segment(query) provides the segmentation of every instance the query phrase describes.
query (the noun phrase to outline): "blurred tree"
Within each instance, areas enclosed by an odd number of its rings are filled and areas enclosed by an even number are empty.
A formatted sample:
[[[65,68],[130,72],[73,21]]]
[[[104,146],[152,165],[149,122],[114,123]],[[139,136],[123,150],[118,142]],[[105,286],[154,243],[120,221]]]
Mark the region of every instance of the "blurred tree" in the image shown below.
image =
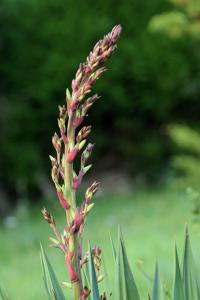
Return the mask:
[[[200,133],[194,129],[184,125],[180,124],[170,124],[167,128],[167,132],[175,146],[175,150],[171,160],[171,164],[173,169],[173,174],[169,181],[170,187],[186,192],[186,194],[193,205],[192,211],[194,215],[194,221],[200,223],[200,191],[199,187],[200,171]]]
[[[90,121],[95,127],[93,131],[98,148],[97,157],[101,151],[101,157],[108,157],[111,165],[117,165],[119,161],[134,174],[141,174],[148,178],[160,177],[161,171],[166,167],[171,151],[171,146],[163,128],[166,123],[179,119],[194,123],[199,117],[200,105],[198,98],[200,88],[199,81],[199,69],[200,63],[198,53],[194,51],[198,42],[191,38],[175,40],[160,34],[153,34],[146,29],[151,17],[172,8],[172,4],[158,0],[147,1],[133,0],[126,0],[120,3],[112,0],[82,1],[64,0],[48,0],[44,1],[34,0],[2,0],[0,10],[0,93],[1,109],[0,113],[1,137],[0,160],[1,168],[0,175],[3,186],[13,195],[20,197],[21,191],[25,190],[29,198],[36,190],[45,194],[49,191],[48,182],[46,174],[49,169],[47,155],[51,153],[51,138],[55,125],[54,121],[57,114],[56,108],[60,100],[65,98],[65,89],[71,80],[79,62],[84,60],[89,48],[116,23],[122,23],[124,30],[119,49],[119,53],[112,62],[112,72],[106,74],[104,80],[96,86],[96,91],[102,94],[103,102],[97,103],[98,109],[90,115]]]
[[[200,167],[200,133],[197,131],[184,125],[178,124],[172,124],[167,127],[167,131],[172,141],[175,145],[176,150],[171,160],[173,168],[176,172],[176,180],[171,181],[179,188],[184,189],[188,188],[193,188],[197,191],[199,189]]]
[[[187,40],[191,48],[191,56],[195,57],[196,61],[200,61],[200,2],[197,0],[169,0],[167,1],[173,5],[173,10],[172,10],[158,14],[152,17],[149,23],[149,30],[155,33],[163,34],[173,40],[180,41]],[[181,111],[183,118],[181,119],[194,127],[193,129],[183,125],[172,125],[168,126],[168,132],[171,139],[179,149],[179,153],[173,157],[172,162],[176,170],[182,170],[181,174],[185,173],[185,180],[181,177],[179,178],[183,188],[187,185],[197,188],[199,180],[198,164],[199,160],[198,158],[199,152],[199,135],[198,130],[200,130],[200,125],[195,116],[194,110],[199,108],[193,101],[194,107],[193,106],[194,119],[186,117],[189,115],[183,110]],[[200,73],[199,62],[197,66],[193,65],[191,76],[185,82],[183,89],[182,101],[185,102],[183,109],[189,109],[190,111],[189,99],[198,99],[200,94]]]
[[[200,4],[199,0],[169,0],[174,6],[174,11],[165,12],[161,14],[154,16],[151,20],[149,26],[152,31],[158,32],[162,32],[168,35],[172,38],[179,38],[183,36],[188,37],[186,36],[191,36],[196,39],[200,40]]]

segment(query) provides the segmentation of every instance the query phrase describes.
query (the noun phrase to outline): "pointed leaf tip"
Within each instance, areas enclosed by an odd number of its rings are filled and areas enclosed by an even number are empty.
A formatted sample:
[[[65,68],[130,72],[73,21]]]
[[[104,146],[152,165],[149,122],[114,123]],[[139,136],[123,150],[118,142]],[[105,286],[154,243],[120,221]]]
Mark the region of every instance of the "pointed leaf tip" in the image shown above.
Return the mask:
[[[40,243],[41,251],[41,258],[43,273],[44,282],[46,290],[48,297],[49,300],[55,300],[53,299],[60,300],[66,300],[62,290],[60,286],[57,278],[54,271],[46,254],[41,244]]]

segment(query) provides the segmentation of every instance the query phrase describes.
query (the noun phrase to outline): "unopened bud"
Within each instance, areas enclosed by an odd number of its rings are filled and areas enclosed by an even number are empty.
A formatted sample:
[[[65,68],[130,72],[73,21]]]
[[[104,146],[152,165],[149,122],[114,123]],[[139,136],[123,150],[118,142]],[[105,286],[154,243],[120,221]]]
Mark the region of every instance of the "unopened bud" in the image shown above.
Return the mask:
[[[70,280],[71,282],[75,282],[79,280],[79,279],[74,270],[72,266],[71,261],[69,256],[66,256],[66,262],[69,274]]]
[[[78,176],[75,176],[75,177],[72,184],[72,188],[75,190],[77,190],[79,187],[81,185],[84,174],[82,171],[80,171]]]
[[[69,89],[67,87],[66,92],[66,97],[67,101],[70,101],[71,99],[71,95]]]
[[[89,126],[84,126],[79,132],[76,139],[77,143],[79,143],[83,140],[87,138],[91,131],[91,128],[93,127]]]
[[[122,26],[121,25],[118,25],[114,26],[114,27],[111,32],[112,43],[114,43],[112,44],[116,43],[120,35],[122,30]]]
[[[68,282],[62,282],[62,284],[63,286],[68,288],[71,289],[72,288],[72,284]]]
[[[51,237],[49,238],[52,243],[52,246],[57,247],[60,245],[60,242],[54,238]]]
[[[92,165],[91,163],[90,165],[84,167],[80,170],[84,173],[82,174],[85,174],[91,169]]]
[[[73,121],[73,125],[74,129],[78,128],[82,123],[84,119],[84,118],[80,116],[81,117],[75,117]]]
[[[68,111],[70,115],[71,111],[73,113],[76,111],[79,104],[79,101],[78,100],[74,100],[72,99],[69,104],[69,106]]]
[[[87,162],[91,154],[94,147],[94,144],[89,143],[86,148],[83,152],[81,156],[81,166],[84,166]]]
[[[52,143],[55,149],[59,154],[60,152],[61,146],[61,142],[58,135],[57,134],[56,132],[52,138]]]
[[[95,248],[92,248],[92,252],[93,256],[100,256],[102,252],[101,248],[97,247],[93,247]]]
[[[50,214],[47,210],[46,208],[43,208],[41,211],[44,218],[50,225],[52,224],[56,224],[55,223],[53,216],[51,215]]]
[[[52,180],[56,185],[58,183],[58,179],[59,175],[58,169],[56,164],[54,164],[52,168],[51,173]]]
[[[86,191],[85,196],[86,202],[88,203],[96,192],[97,192],[99,185],[99,183],[95,181]]]
[[[91,203],[91,204],[87,206],[86,213],[89,213],[93,207],[94,205],[94,203]]]
[[[79,150],[81,150],[84,146],[86,142],[86,139],[85,139],[81,141],[78,145]]]
[[[90,107],[94,104],[96,100],[100,98],[96,93],[94,96],[88,98],[85,102],[82,107],[82,114],[85,115],[86,115],[86,114]]]
[[[61,119],[58,119],[58,125],[62,134],[65,133],[66,129],[65,124],[65,120],[63,118],[59,118]]]
[[[84,221],[84,215],[77,209],[75,212],[74,218],[71,225],[69,229],[70,234],[76,234],[79,230]]]
[[[63,192],[60,190],[58,190],[57,193],[59,201],[61,206],[66,210],[70,208],[70,204],[68,202],[63,196]]]
[[[59,116],[61,119],[65,119],[66,117],[66,108],[63,104],[63,106],[58,106],[59,110]]]
[[[102,68],[96,69],[98,70],[91,75],[91,79],[95,81],[98,79],[99,79],[99,78],[102,74],[103,73],[107,70],[105,67],[100,67]]]
[[[99,275],[97,279],[98,284],[99,283],[104,279],[104,275]],[[102,298],[105,299],[107,298]]]
[[[78,152],[78,148],[76,146],[68,153],[67,157],[67,161],[68,163],[72,163],[74,160]]]
[[[49,155],[50,161],[51,159],[52,166],[56,164],[57,161],[56,160],[53,156]]]

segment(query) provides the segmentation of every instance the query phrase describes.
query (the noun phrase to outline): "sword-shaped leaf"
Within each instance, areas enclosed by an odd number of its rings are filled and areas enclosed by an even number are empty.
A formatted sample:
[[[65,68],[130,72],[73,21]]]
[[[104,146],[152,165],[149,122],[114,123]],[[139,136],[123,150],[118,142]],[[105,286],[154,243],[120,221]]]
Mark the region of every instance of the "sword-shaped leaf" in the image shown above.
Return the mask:
[[[113,239],[110,233],[109,233],[111,245],[113,257],[114,259],[115,262],[116,260],[116,251]]]
[[[183,281],[182,281],[180,268],[178,255],[176,246],[175,249],[175,276],[174,281],[173,296],[173,300],[185,300],[183,284]]]
[[[191,248],[188,230],[186,227],[185,245],[184,249],[183,264],[183,283],[185,298],[185,300],[199,300],[198,293],[199,295],[199,280],[197,276],[194,262]]]
[[[89,258],[89,269],[90,281],[91,295],[91,299],[94,300],[100,300],[98,285],[96,273],[93,259],[91,249],[90,245],[88,251],[89,255],[88,260]]]
[[[41,256],[42,266],[43,270],[44,282],[48,297],[49,300],[66,300],[57,278],[53,269],[45,252],[41,244]]]
[[[9,299],[4,290],[2,290],[4,289],[0,287],[0,299],[3,300],[9,300]]]
[[[156,264],[155,274],[154,276],[153,287],[152,296],[151,300],[161,300],[162,298],[162,294],[160,280],[159,276],[158,265]]]
[[[90,289],[90,284],[88,276],[89,271],[89,269],[87,273],[86,270],[84,267],[82,267],[81,272],[82,276],[83,286],[85,288]],[[87,298],[87,300],[91,300],[91,293]],[[88,266],[86,263],[86,267]]]
[[[121,230],[119,228],[118,243],[118,249],[116,257],[116,268],[115,289],[115,295],[114,299],[117,300],[138,300],[140,299],[133,275],[130,268],[125,248],[122,236]]]
[[[103,292],[105,292],[106,296],[106,300],[112,299],[112,290],[110,288],[110,282],[106,266],[104,258],[104,256],[102,256],[102,272],[104,277],[103,280],[102,284],[103,286]]]

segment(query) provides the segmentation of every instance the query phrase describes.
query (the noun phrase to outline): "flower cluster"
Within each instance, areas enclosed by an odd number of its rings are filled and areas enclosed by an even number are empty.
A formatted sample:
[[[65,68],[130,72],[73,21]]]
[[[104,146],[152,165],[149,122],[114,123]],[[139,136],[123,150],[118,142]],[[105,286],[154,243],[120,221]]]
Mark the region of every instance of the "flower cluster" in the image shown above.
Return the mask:
[[[96,80],[107,70],[103,65],[112,54],[116,46],[116,44],[121,32],[121,25],[113,27],[112,31],[96,44],[84,63],[80,64],[71,85],[71,93],[68,88],[66,91],[66,104],[59,107],[59,116],[58,120],[59,134],[55,133],[52,139],[52,142],[56,152],[56,157],[50,156],[52,167],[51,174],[56,190],[58,197],[58,201],[66,213],[66,226],[62,235],[58,232],[55,221],[45,208],[42,211],[44,218],[50,225],[55,233],[56,239],[51,238],[53,245],[61,250],[64,254],[74,295],[74,299],[81,300],[86,299],[90,292],[82,283],[81,269],[87,262],[87,252],[82,258],[82,246],[83,232],[86,216],[93,206],[91,199],[98,189],[99,183],[95,181],[86,191],[84,200],[79,208],[76,204],[76,192],[82,182],[84,175],[88,172],[92,165],[87,163],[92,152],[94,145],[90,143],[87,144],[87,139],[91,131],[91,126],[85,126],[79,129],[90,108],[100,96],[96,94],[88,97]],[[92,251],[96,271],[100,280],[101,277],[99,273],[101,260],[101,250],[95,247]],[[75,172],[73,165],[75,159],[81,151],[80,160],[80,170]]]

